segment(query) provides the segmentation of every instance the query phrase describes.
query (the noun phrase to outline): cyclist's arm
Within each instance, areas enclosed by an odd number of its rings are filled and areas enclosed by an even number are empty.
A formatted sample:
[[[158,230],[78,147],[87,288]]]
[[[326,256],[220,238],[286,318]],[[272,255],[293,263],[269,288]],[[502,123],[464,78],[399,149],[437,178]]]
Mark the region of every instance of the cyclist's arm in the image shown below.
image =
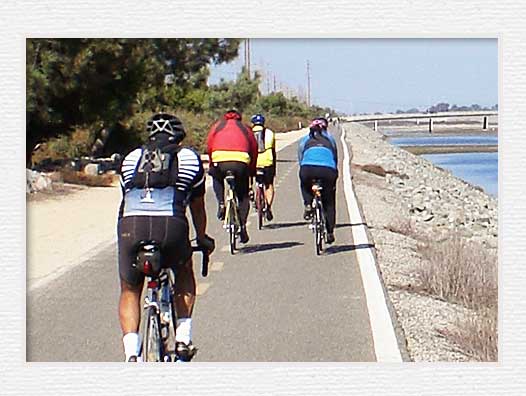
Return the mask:
[[[256,170],[258,153],[258,145],[255,137],[254,134],[250,128],[246,127],[248,132],[247,135],[249,146],[250,154],[249,173],[252,177],[256,174]]]
[[[207,223],[207,219],[205,207],[204,195],[195,197],[190,203],[190,210],[194,227],[196,231],[197,241],[205,239]]]
[[[209,159],[209,164],[211,168],[212,166],[212,153],[213,149],[214,133],[216,125],[215,123],[211,128],[207,137],[207,152]]]
[[[272,150],[273,162],[273,166],[276,166],[277,159],[276,144],[275,135],[273,131],[272,134]]]
[[[333,147],[334,156],[336,164],[338,164],[338,157],[337,146],[336,142],[334,138],[331,134],[327,133],[327,137],[328,136],[331,143]]]
[[[305,143],[305,139],[302,139],[299,144],[298,147],[298,162],[301,163],[303,156],[303,152]]]

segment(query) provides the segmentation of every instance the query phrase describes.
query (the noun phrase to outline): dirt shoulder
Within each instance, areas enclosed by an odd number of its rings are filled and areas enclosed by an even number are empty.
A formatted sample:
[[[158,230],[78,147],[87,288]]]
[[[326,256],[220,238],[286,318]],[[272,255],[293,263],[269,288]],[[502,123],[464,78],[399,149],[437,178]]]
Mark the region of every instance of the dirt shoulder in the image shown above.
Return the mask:
[[[88,187],[76,186],[63,193],[47,193],[37,198],[33,198],[27,202],[27,285],[28,291],[58,276],[73,265],[77,264],[95,254],[102,245],[111,243],[115,239],[116,216],[120,202],[121,191],[119,187]]]

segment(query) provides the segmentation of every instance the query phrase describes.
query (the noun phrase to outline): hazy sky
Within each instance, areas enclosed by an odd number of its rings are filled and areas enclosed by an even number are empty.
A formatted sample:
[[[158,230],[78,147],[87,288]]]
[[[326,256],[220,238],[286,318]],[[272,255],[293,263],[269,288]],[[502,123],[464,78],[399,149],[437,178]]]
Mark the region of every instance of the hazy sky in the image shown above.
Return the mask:
[[[297,92],[306,92],[307,81],[306,62],[310,62],[312,103],[326,105],[344,112],[351,113],[383,111],[387,112],[414,107],[422,109],[441,101],[459,105],[470,105],[475,103],[485,106],[492,106],[498,102],[498,45],[496,39],[251,39],[251,55],[252,69],[265,70],[270,78],[264,80],[262,88],[265,93],[269,84],[273,87],[275,75],[277,88],[287,86]],[[238,59],[228,64],[212,68],[210,82],[215,84],[220,78],[234,79],[244,61],[243,43],[241,44]]]

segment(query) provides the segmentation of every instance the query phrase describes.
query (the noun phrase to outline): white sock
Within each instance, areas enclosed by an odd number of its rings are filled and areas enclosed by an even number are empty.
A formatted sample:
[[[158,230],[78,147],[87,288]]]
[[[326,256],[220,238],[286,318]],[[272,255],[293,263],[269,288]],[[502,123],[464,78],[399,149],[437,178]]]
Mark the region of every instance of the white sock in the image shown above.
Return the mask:
[[[131,355],[132,356],[137,356],[139,355],[140,345],[140,337],[138,333],[128,333],[123,336],[123,342],[126,360],[127,362]]]
[[[191,325],[192,319],[190,318],[180,318],[182,319],[177,319],[176,328],[176,341],[179,342],[183,342],[188,345],[191,341]]]

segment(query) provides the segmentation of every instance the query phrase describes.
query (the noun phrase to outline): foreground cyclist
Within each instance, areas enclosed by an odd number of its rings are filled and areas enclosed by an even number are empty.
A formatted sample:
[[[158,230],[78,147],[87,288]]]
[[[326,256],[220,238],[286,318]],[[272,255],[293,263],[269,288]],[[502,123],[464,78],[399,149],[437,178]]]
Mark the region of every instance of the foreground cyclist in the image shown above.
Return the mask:
[[[138,241],[153,240],[160,242],[163,266],[176,269],[177,274],[174,289],[177,316],[176,331],[176,353],[181,361],[190,361],[196,352],[191,339],[192,321],[191,317],[195,300],[196,288],[192,265],[192,251],[189,239],[189,225],[186,216],[186,206],[189,205],[197,238],[197,243],[210,252],[214,250],[214,240],[206,235],[206,224],[207,220],[204,201],[205,187],[205,177],[202,163],[198,154],[190,148],[182,147],[181,143],[186,134],[181,121],[171,114],[160,113],[154,115],[147,123],[149,139],[146,145],[131,152],[124,158],[121,170],[121,184],[123,196],[119,211],[118,230],[119,272],[121,284],[121,292],[119,306],[119,315],[126,361],[136,361],[140,356],[141,342],[138,332],[140,320],[140,299],[144,281],[144,274],[131,266],[135,258]],[[163,159],[157,161],[151,158]]]
[[[224,220],[225,214],[225,192],[224,179],[228,171],[232,172],[235,178],[235,192],[239,202],[240,232],[240,241],[245,244],[250,240],[246,227],[246,223],[249,211],[249,177],[254,176],[256,171],[256,163],[258,155],[257,144],[254,136],[249,127],[242,123],[241,114],[235,110],[229,110],[210,129],[207,140],[207,149],[209,157],[209,173],[213,178],[213,186],[218,204],[218,211],[217,216],[219,220]]]
[[[262,181],[265,186],[265,198],[268,204],[266,214],[266,218],[269,222],[273,220],[273,214],[271,209],[275,194],[274,185],[274,180],[276,172],[276,159],[275,136],[274,132],[265,126],[265,117],[259,113],[251,117],[252,131],[253,131],[258,145],[257,170],[261,170],[263,172]]]
[[[320,179],[323,187],[322,198],[323,205],[326,211],[327,221],[327,243],[330,244],[335,241],[334,230],[336,215],[336,183],[338,176],[337,163],[338,163],[336,142],[327,130],[328,123],[326,119],[320,117],[312,121],[309,127],[309,134],[301,139],[298,148],[298,156],[300,168],[299,177],[304,206],[304,220],[310,220],[312,216],[312,208],[311,204],[313,199],[312,185],[313,179]]]

